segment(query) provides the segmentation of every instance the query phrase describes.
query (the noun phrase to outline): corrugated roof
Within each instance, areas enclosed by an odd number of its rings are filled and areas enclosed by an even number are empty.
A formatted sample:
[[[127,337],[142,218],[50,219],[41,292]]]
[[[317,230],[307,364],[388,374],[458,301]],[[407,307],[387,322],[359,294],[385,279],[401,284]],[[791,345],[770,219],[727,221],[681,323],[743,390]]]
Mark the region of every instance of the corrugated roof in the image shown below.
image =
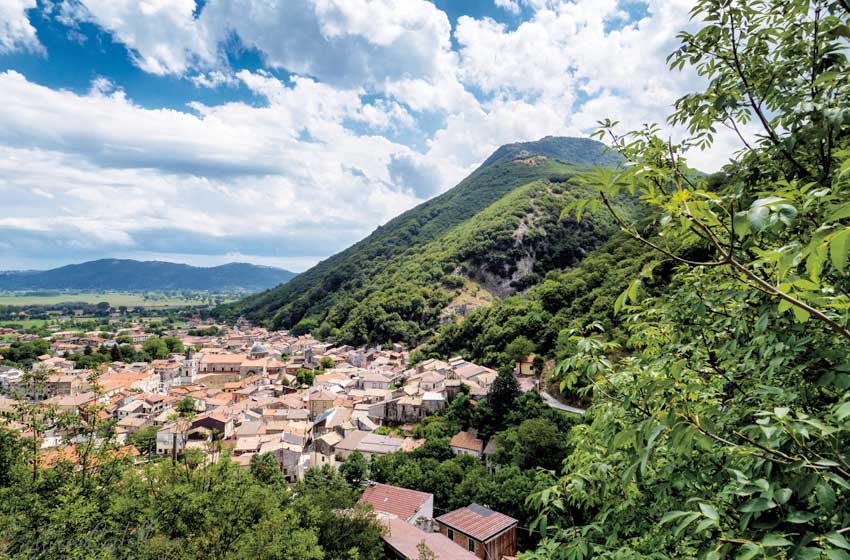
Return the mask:
[[[358,503],[370,504],[376,511],[392,514],[406,521],[410,519],[432,496],[431,494],[405,488],[377,483],[373,483],[366,488]]]
[[[519,521],[501,513],[496,512],[478,504],[471,505],[451,512],[437,518],[436,521],[470,536],[474,539],[483,542],[502,532]]]

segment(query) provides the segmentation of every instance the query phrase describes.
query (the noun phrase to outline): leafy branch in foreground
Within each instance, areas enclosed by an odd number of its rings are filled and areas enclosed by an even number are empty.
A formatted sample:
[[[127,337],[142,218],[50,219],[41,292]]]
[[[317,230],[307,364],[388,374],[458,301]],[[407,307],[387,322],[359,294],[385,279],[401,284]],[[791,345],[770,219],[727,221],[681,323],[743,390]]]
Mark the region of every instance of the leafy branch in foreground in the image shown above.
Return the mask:
[[[850,398],[850,327],[850,85],[847,56],[850,15],[846,2],[803,0],[699,0],[692,12],[700,30],[680,33],[681,46],[669,59],[672,69],[693,68],[707,81],[706,90],[681,97],[669,121],[690,133],[681,143],[664,138],[656,125],[620,135],[615,121],[603,120],[598,134],[627,159],[623,167],[584,175],[583,182],[600,193],[598,198],[575,201],[567,210],[580,220],[584,212],[607,208],[625,233],[656,251],[658,260],[673,262],[677,269],[664,295],[655,297],[640,288],[654,273],[648,264],[614,305],[630,329],[625,358],[602,350],[603,335],[577,337],[573,353],[555,372],[565,384],[575,384],[578,364],[590,378],[594,398],[586,423],[570,431],[571,453],[557,484],[528,498],[541,512],[537,527],[547,536],[528,558],[725,558],[850,559]],[[721,126],[734,133],[742,147],[720,176],[706,176],[688,166],[683,156],[692,149],[710,149]],[[621,215],[611,202],[625,195],[638,198],[646,209],[642,222]]]

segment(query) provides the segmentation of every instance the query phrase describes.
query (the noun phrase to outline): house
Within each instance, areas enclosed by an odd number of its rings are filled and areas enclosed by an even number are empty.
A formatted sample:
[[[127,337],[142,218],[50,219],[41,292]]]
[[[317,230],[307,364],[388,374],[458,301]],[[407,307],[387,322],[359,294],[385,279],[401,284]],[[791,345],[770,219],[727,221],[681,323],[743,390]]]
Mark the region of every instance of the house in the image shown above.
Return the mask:
[[[477,438],[477,433],[473,431],[461,431],[451,438],[449,445],[456,456],[465,455],[471,455],[481,459],[483,450],[483,441]]]
[[[393,381],[388,377],[381,373],[368,373],[362,376],[362,389],[375,389],[388,390]]]
[[[532,354],[523,357],[517,361],[515,365],[514,372],[520,375],[534,375],[533,364],[535,356]]]
[[[358,503],[371,505],[375,511],[391,514],[408,523],[415,525],[418,519],[429,520],[433,518],[433,494],[395,486],[377,483],[371,483],[366,487]]]
[[[418,560],[424,557],[431,558],[435,560],[475,560],[477,556],[451,540],[441,533],[426,532],[391,515],[379,515],[378,519],[387,529],[382,536],[385,543],[385,557],[409,560]]]
[[[205,428],[214,434],[216,439],[226,439],[230,438],[234,431],[234,420],[218,412],[212,412],[200,416],[194,419],[191,425],[191,429],[201,428]]]
[[[308,400],[310,417],[315,419],[325,411],[333,407],[336,397],[335,393],[325,390],[319,390],[308,395]]]
[[[162,456],[171,454],[173,450],[177,454],[181,454],[185,448],[186,442],[188,438],[186,432],[180,429],[176,423],[163,426],[157,433],[156,438],[156,454]]]
[[[475,503],[466,507],[453,511],[436,518],[440,533],[482,559],[500,559],[506,556],[514,556],[517,551],[516,529],[518,524],[518,520]]]

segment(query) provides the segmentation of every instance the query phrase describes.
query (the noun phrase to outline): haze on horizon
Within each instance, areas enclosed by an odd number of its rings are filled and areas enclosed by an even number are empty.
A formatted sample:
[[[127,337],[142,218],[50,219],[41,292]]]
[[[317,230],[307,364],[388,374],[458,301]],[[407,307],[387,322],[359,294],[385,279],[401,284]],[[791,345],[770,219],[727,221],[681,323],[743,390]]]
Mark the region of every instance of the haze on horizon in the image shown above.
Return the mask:
[[[692,72],[667,72],[665,58],[676,46],[675,34],[687,26],[691,0],[434,0],[335,2],[295,1],[258,4],[245,0],[165,0],[151,4],[129,0],[0,0],[0,265],[0,269],[43,269],[105,257],[157,260],[207,266],[239,261],[301,271],[367,235],[379,224],[456,184],[500,145],[552,135],[588,135],[602,117],[618,118],[626,128],[663,121],[673,101],[700,83]],[[692,163],[707,172],[721,167],[734,143],[721,136],[711,154],[692,154]]]

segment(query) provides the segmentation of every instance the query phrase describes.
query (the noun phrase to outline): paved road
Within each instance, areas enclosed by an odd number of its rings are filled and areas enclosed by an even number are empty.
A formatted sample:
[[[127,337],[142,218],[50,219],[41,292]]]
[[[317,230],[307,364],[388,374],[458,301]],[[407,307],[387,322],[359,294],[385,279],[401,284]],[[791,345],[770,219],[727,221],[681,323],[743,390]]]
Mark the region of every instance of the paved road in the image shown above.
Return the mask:
[[[562,403],[546,392],[541,391],[541,396],[546,403],[551,407],[567,412],[578,414],[584,414],[585,410],[567,405]]]

